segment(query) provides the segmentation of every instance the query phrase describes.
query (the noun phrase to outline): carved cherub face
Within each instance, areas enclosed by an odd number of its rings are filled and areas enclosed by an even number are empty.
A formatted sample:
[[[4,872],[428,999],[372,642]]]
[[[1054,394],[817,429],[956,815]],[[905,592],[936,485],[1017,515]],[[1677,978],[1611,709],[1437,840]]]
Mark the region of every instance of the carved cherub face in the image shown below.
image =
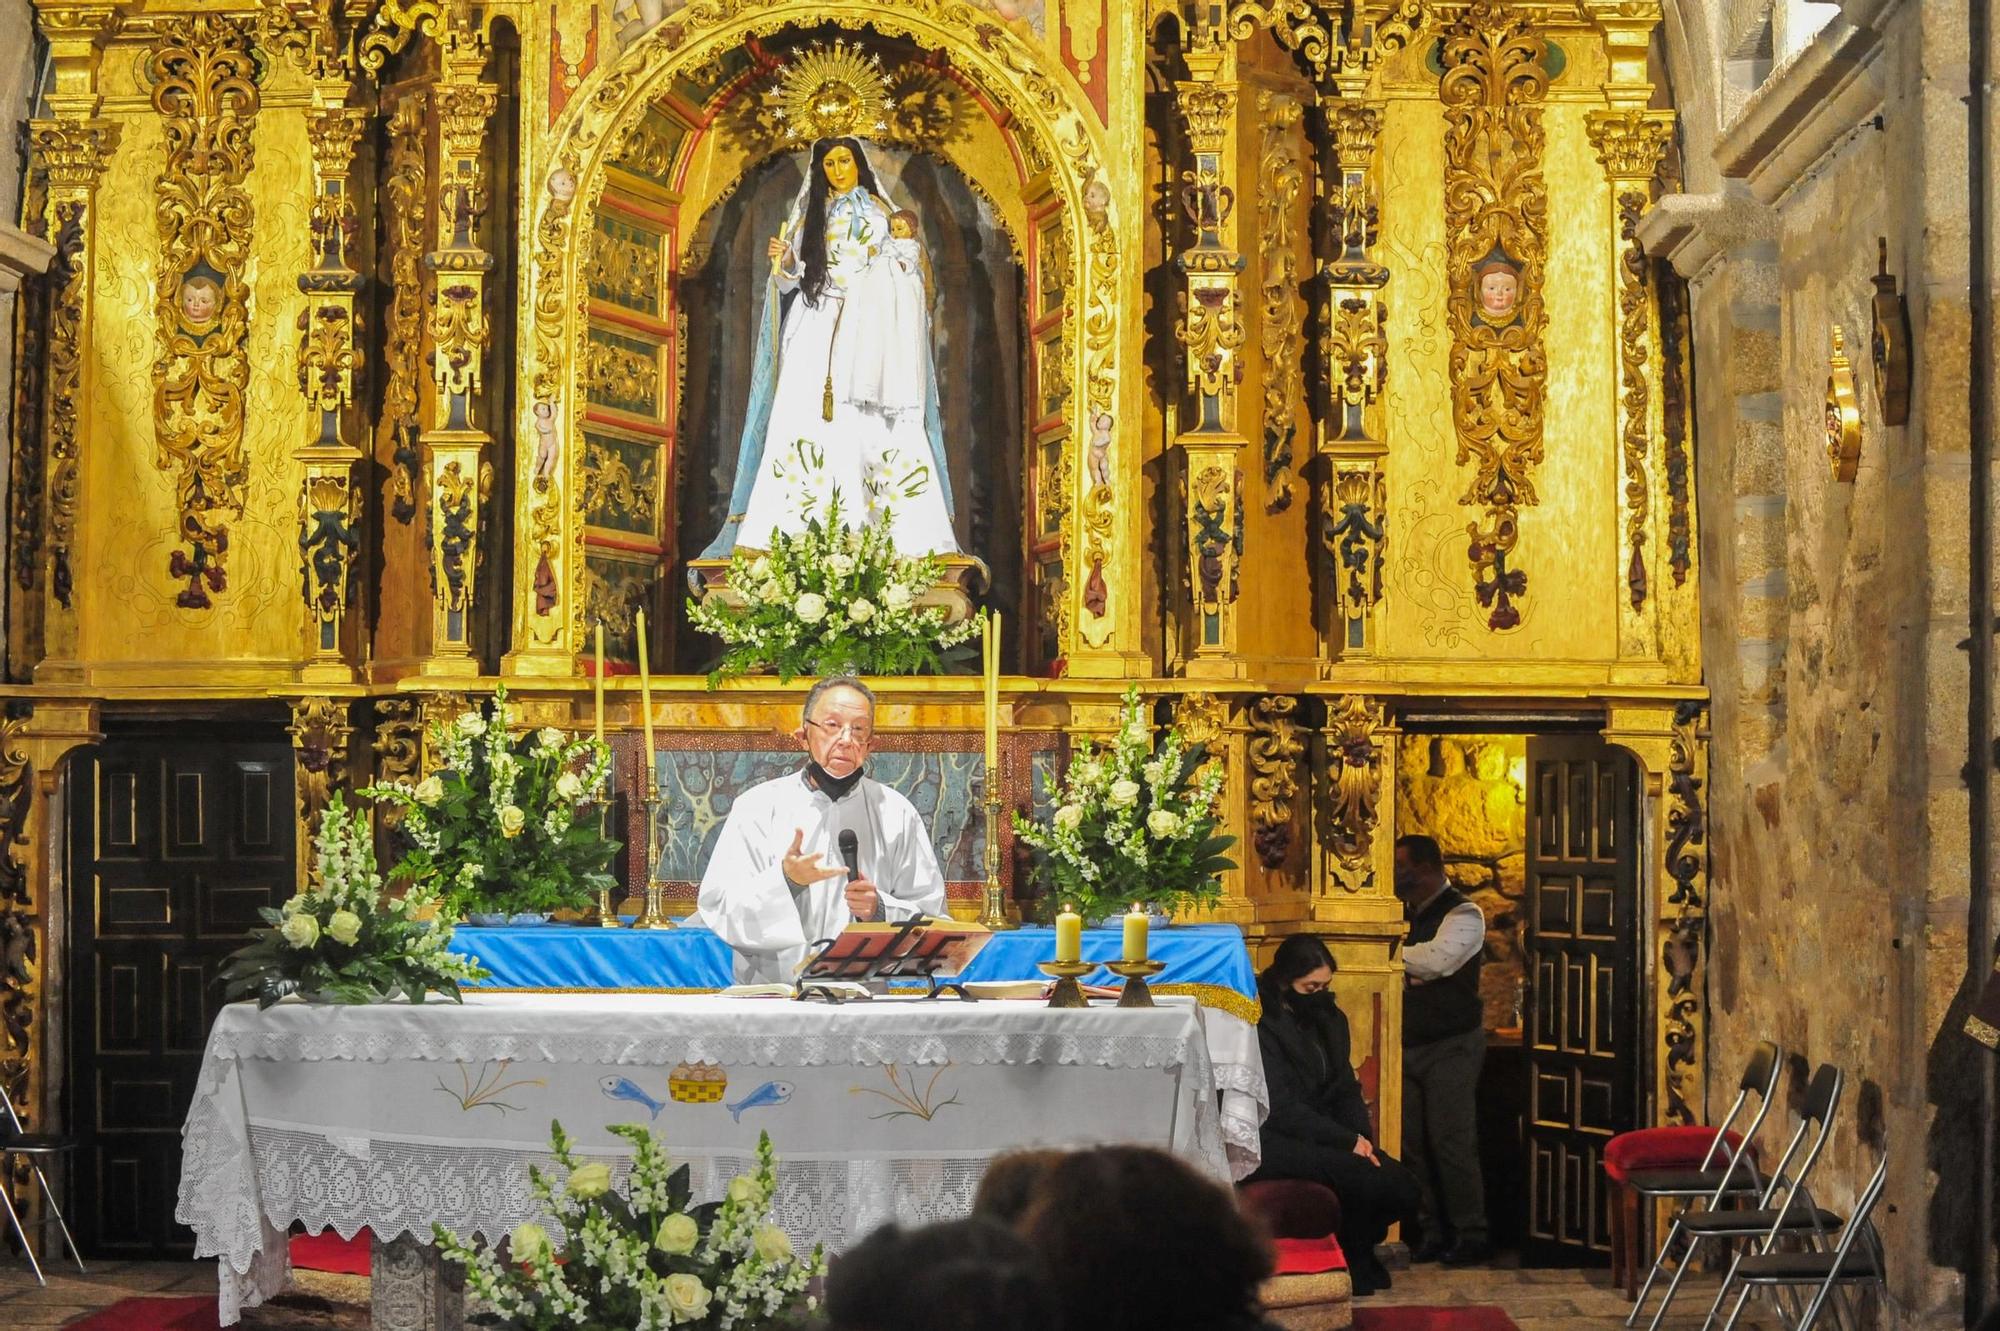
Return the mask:
[[[213,321],[219,312],[222,302],[221,288],[214,280],[207,277],[191,277],[182,282],[179,298],[183,320],[190,327],[203,328]]]
[[[844,193],[854,188],[858,180],[858,167],[853,152],[843,144],[830,149],[821,161],[829,184],[835,193]]]
[[[1489,323],[1503,321],[1512,316],[1519,294],[1519,280],[1517,274],[1507,267],[1496,265],[1485,270],[1479,277],[1478,296],[1481,313]]]
[[[550,194],[558,203],[568,203],[574,196],[577,189],[575,177],[566,169],[558,167],[548,176],[547,187]]]

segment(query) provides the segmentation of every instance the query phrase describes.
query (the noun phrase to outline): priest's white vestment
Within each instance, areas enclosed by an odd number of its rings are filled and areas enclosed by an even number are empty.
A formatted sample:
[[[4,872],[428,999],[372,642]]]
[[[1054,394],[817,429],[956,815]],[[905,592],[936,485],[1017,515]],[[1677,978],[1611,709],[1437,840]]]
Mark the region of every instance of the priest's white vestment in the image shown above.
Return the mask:
[[[837,936],[854,918],[845,901],[846,876],[837,874],[795,890],[786,882],[781,864],[796,832],[803,832],[802,855],[820,854],[822,865],[840,865],[839,836],[844,829],[856,833],[859,874],[877,886],[884,920],[899,921],[918,913],[937,916],[946,914],[944,881],[926,829],[907,797],[863,775],[839,800],[831,799],[798,771],[744,790],[730,809],[702,879],[698,898],[700,921],[733,947],[737,983],[790,983],[803,962],[810,944]]]

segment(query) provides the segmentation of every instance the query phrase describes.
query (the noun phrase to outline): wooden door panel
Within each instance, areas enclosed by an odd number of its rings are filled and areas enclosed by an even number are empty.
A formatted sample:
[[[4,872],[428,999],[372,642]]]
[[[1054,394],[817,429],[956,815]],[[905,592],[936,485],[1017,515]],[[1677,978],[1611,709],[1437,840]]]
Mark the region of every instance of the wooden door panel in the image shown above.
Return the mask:
[[[1593,737],[1531,738],[1529,749],[1527,952],[1528,1223],[1523,1262],[1574,1265],[1609,1260],[1608,1227],[1600,1154],[1607,1138],[1632,1126],[1640,1062],[1635,1033],[1637,863],[1637,810],[1630,758]]]
[[[260,921],[257,907],[277,904],[293,891],[292,760],[287,743],[208,735],[178,740],[115,740],[78,760],[70,852],[78,887],[70,964],[80,980],[72,1045],[75,1128],[81,1142],[72,1215],[85,1253],[125,1258],[186,1256],[192,1237],[172,1220],[180,1166],[180,1133],[192,1096],[206,1039],[222,997],[216,978],[222,961]]]

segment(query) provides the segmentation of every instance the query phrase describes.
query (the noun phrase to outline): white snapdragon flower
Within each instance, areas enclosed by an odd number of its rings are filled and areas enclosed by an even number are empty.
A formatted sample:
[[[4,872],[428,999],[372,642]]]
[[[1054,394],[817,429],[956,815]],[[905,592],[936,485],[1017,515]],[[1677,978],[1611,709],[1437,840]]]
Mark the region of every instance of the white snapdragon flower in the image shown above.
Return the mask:
[[[1163,760],[1155,759],[1143,765],[1142,773],[1148,784],[1158,784],[1165,776],[1165,766]]]
[[[750,566],[748,571],[750,578],[759,583],[767,581],[771,578],[771,564],[767,555],[759,555]]]
[[[798,619],[808,624],[817,624],[825,618],[827,613],[827,604],[824,598],[816,593],[808,592],[802,594],[793,605],[794,612]]]

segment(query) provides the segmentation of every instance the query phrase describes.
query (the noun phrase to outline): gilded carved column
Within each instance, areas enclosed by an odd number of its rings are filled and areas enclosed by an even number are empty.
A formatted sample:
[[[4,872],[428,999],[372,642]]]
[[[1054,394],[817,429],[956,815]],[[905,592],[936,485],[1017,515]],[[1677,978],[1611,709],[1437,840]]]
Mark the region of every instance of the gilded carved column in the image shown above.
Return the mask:
[[[471,646],[473,585],[478,555],[478,508],[490,474],[485,452],[490,436],[473,422],[473,403],[481,391],[481,365],[490,334],[487,285],[495,260],[479,243],[478,225],[489,203],[483,160],[486,128],[497,108],[497,86],[481,78],[488,52],[477,29],[455,19],[442,36],[441,74],[432,99],[441,125],[436,248],[423,261],[434,277],[431,326],[438,413],[421,440],[427,473],[433,607],[431,647],[422,673],[432,676],[465,676],[480,670]]]
[[[351,173],[356,144],[364,129],[365,113],[347,104],[352,86],[342,78],[316,80],[308,130],[314,160],[315,192],[311,220],[315,265],[298,279],[308,302],[298,317],[298,382],[318,416],[318,433],[295,454],[302,469],[299,543],[307,625],[302,681],[314,684],[351,683],[359,645],[347,624],[359,545],[360,496],[354,483],[354,466],[364,455],[355,441],[362,428],[353,415],[354,391],[364,360],[356,300],[364,281],[352,262],[359,229]]]
[[[1318,502],[1324,657],[1346,660],[1378,650],[1383,548],[1386,535],[1386,413],[1378,409],[1387,363],[1385,287],[1391,274],[1375,255],[1380,219],[1374,156],[1384,114],[1379,103],[1344,99],[1326,104],[1335,157],[1328,192],[1334,258],[1321,266],[1324,300],[1320,321],[1321,363],[1326,368],[1328,401],[1321,419],[1315,487]]]
[[[1235,85],[1215,81],[1221,59],[1189,55],[1190,66],[1205,66],[1206,78],[1178,84],[1178,101],[1186,121],[1194,165],[1183,174],[1181,202],[1197,239],[1176,261],[1184,276],[1182,321],[1177,333],[1185,349],[1187,403],[1175,445],[1181,463],[1186,578],[1182,655],[1188,676],[1235,677],[1240,673],[1235,615],[1243,550],[1243,478],[1240,455],[1247,442],[1238,429],[1239,352],[1246,339],[1238,282],[1244,259],[1225,239],[1235,205],[1229,146],[1238,101]]]
[[[1248,816],[1250,797],[1245,782],[1250,725],[1233,698],[1206,692],[1190,692],[1175,700],[1172,723],[1187,744],[1204,744],[1209,756],[1204,766],[1220,765],[1225,776],[1217,801],[1221,831],[1238,839],[1230,854],[1239,863],[1239,869],[1225,878],[1222,896],[1206,914],[1209,919],[1248,924],[1255,912],[1245,892],[1245,870],[1252,837]]]
[[[104,45],[119,23],[113,6],[97,5],[42,12],[37,16],[48,41],[52,76],[48,118],[28,122],[33,169],[46,179],[46,213],[41,231],[54,244],[42,401],[34,407],[42,417],[43,467],[39,485],[44,511],[33,519],[41,523],[39,661],[34,670],[38,683],[80,678],[76,562],[80,555],[81,463],[87,428],[79,408],[89,400],[94,370],[86,351],[92,340],[92,303],[96,190],[119,139],[119,125],[98,116],[97,70]]]
[[[1657,337],[1648,262],[1637,236],[1638,223],[1651,202],[1651,181],[1672,135],[1673,113],[1640,109],[1593,111],[1586,126],[1609,183],[1609,223],[1618,260],[1618,286],[1615,312],[1618,434],[1622,483],[1619,494],[1621,573],[1628,594],[1620,602],[1619,656],[1651,659],[1660,655],[1656,600],[1648,600],[1659,559],[1653,538],[1657,522],[1651,453],[1659,407],[1652,392]]]
[[[348,719],[348,700],[339,697],[311,696],[294,700],[288,730],[295,752],[295,805],[299,844],[298,871],[301,884],[314,872],[311,853],[311,839],[317,830],[319,819],[337,789],[343,785],[353,728]]]

